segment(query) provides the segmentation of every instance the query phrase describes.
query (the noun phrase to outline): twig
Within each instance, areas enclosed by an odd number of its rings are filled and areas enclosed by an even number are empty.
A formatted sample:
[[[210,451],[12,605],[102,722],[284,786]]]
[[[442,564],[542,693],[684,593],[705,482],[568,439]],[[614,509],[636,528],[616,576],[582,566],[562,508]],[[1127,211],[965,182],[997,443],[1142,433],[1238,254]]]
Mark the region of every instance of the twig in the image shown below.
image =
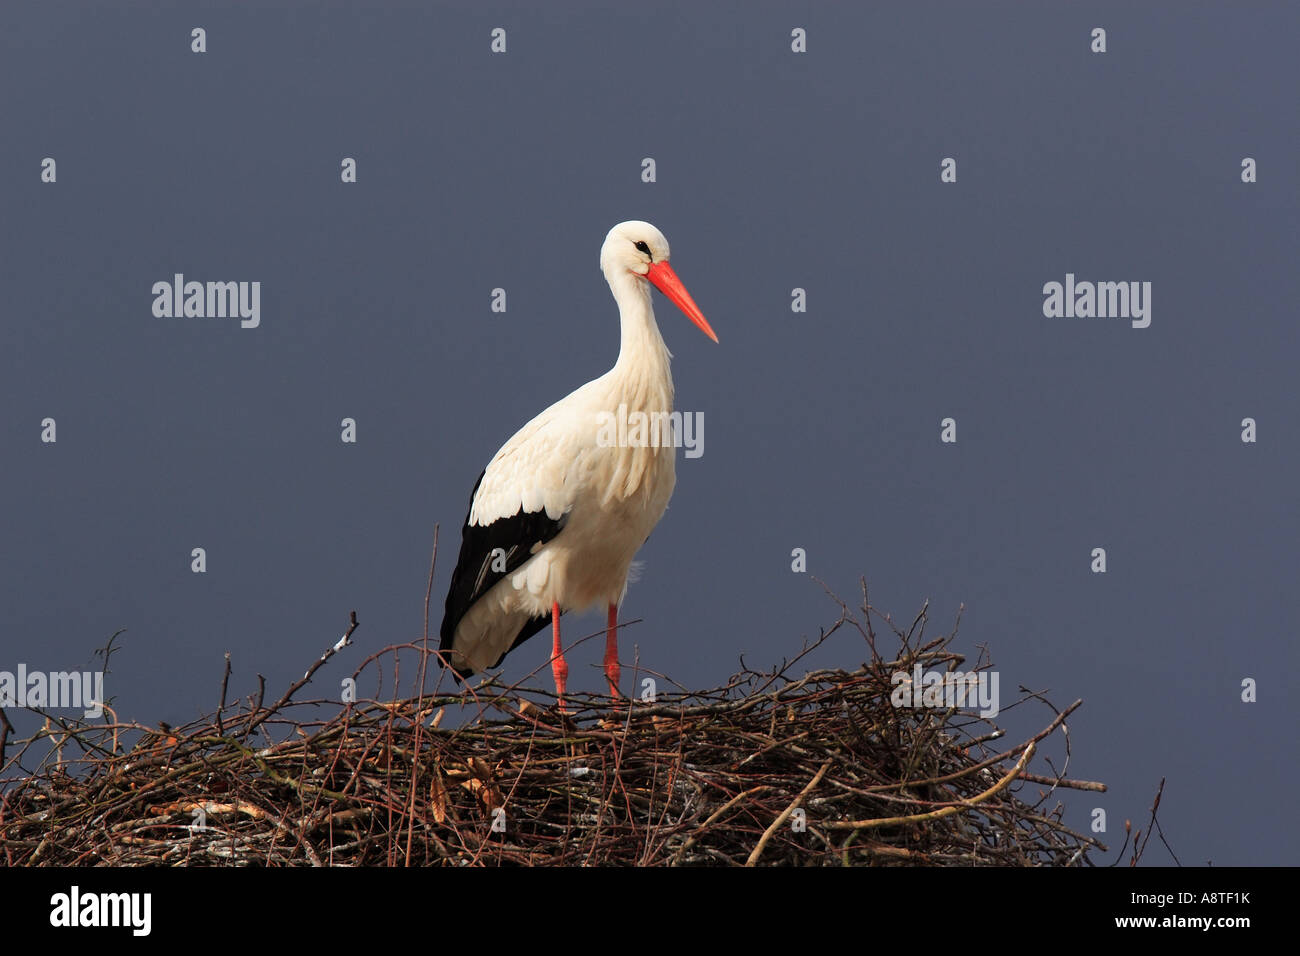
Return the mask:
[[[812,779],[768,828],[764,833],[748,858],[745,865],[749,867],[755,866],[766,845],[777,830],[793,813],[805,796],[814,789],[832,765],[833,761],[827,760]]]
[[[1016,765],[992,787],[972,799],[962,801],[927,813],[854,821],[828,821],[821,825],[829,829],[849,829],[860,830],[914,823],[934,821],[958,812],[962,809],[977,806],[1003,790],[1015,780],[1035,751],[1035,746],[1032,742],[1026,749]]]
[[[340,640],[330,647],[313,663],[299,680],[293,683],[273,706],[250,722],[245,731],[245,735],[249,734],[270,716],[285,707],[296,692],[308,683],[317,670],[330,660],[335,654],[349,644],[351,636],[359,625],[357,619],[355,609],[350,614],[349,627]]]
[[[222,720],[222,715],[225,709],[226,703],[228,681],[231,673],[231,655],[228,650],[224,656],[224,670],[222,679],[219,705],[216,714],[215,723],[218,735],[224,735],[224,730]]]
[[[423,726],[423,706],[428,658],[428,647],[429,609],[437,555],[439,526],[435,524],[428,580],[424,602],[424,615],[423,644],[417,686],[417,704],[414,722],[414,755],[412,762],[410,792],[407,806],[408,826],[405,866],[411,866],[411,856],[414,840],[415,801],[418,790],[419,753]]]

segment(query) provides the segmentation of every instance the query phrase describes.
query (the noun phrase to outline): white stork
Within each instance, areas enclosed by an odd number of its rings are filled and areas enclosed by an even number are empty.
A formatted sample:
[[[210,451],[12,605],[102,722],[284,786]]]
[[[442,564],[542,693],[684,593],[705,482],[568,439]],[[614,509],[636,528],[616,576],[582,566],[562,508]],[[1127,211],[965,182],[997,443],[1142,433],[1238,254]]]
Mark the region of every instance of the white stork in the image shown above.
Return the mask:
[[[614,225],[601,247],[600,264],[619,308],[621,327],[620,353],[613,368],[538,414],[499,449],[475,484],[441,624],[441,658],[459,679],[500,664],[506,654],[551,623],[553,635],[552,668],[561,709],[569,670],[561,646],[559,617],[566,611],[580,612],[604,602],[609,610],[604,665],[612,696],[618,696],[619,669],[616,626],[633,558],[663,515],[675,485],[675,452],[671,432],[646,441],[609,442],[610,422],[639,412],[665,424],[673,408],[674,389],[669,366],[671,357],[653,317],[651,282],[716,343],[718,338],[669,264],[669,243],[656,227],[640,220]]]

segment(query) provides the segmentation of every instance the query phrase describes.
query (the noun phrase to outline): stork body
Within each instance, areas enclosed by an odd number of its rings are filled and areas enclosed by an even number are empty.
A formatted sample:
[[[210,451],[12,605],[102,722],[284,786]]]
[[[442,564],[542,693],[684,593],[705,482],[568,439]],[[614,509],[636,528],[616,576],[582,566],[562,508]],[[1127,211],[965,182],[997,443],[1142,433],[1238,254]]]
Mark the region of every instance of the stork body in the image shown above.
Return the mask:
[[[601,250],[601,266],[619,308],[621,327],[620,355],[612,369],[541,412],[502,446],[482,473],[472,493],[457,564],[447,596],[441,635],[443,658],[461,678],[499,664],[507,653],[551,623],[553,634],[552,668],[562,703],[567,668],[560,643],[559,615],[605,605],[608,611],[605,669],[613,695],[618,693],[617,610],[624,597],[633,558],[664,513],[675,486],[675,451],[671,430],[618,429],[619,420],[667,422],[674,405],[669,353],[654,318],[650,286],[653,282],[715,342],[716,336],[670,266],[667,240],[649,223],[629,220],[612,228]]]

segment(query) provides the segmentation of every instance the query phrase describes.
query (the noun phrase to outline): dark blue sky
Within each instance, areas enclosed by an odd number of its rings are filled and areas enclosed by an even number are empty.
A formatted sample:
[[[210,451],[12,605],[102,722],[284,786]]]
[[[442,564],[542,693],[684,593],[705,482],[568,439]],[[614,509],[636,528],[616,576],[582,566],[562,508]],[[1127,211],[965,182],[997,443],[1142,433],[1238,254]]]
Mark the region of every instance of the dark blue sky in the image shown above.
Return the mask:
[[[352,608],[363,624],[332,680],[381,647],[419,636],[432,526],[442,523],[435,630],[472,484],[497,447],[535,413],[614,363],[618,316],[596,262],[605,231],[624,218],[651,220],[672,242],[674,266],[722,339],[714,346],[660,296],[656,314],[675,359],[678,407],[706,419],[704,455],[678,461],[678,488],[625,603],[624,655],[694,688],[721,684],[739,664],[774,665],[838,615],[813,575],[851,601],[864,574],[876,605],[909,620],[926,598],[939,628],[965,603],[958,650],[989,646],[1007,705],[1020,684],[1084,706],[1071,721],[1073,774],[1110,783],[1109,793],[1068,795],[1066,822],[1082,830],[1101,806],[1117,848],[1126,816],[1141,824],[1164,776],[1163,830],[1185,864],[1294,864],[1296,766],[1298,469],[1296,100],[1300,9],[1292,4],[631,4],[399,4],[7,4],[0,8],[0,374],[2,669],[81,667],[116,628],[128,628],[107,689],[129,720],[185,722],[216,705],[224,652],[233,653],[232,694],[286,686],[342,631]],[[261,323],[153,316],[151,286],[180,272],[192,279],[261,282]],[[1152,322],[1044,317],[1042,286],[1077,279],[1152,283]],[[592,640],[570,654],[571,687],[600,690],[600,645]],[[853,668],[866,651],[845,633],[811,663]],[[508,680],[545,664],[547,645],[537,638],[507,658]],[[1018,739],[1050,721],[1047,709],[1020,707],[999,718]],[[565,621],[572,638],[601,627],[595,615]],[[338,441],[343,417],[359,422],[355,446]],[[342,158],[357,158],[358,183],[340,183]],[[489,52],[491,28],[507,29],[507,53]],[[808,53],[790,52],[791,28],[806,28]],[[1242,418],[1258,420],[1258,443],[1241,443]],[[807,549],[809,574],[791,573],[794,547]],[[957,419],[957,444],[939,442],[943,418]],[[207,549],[207,573],[190,573],[192,548]],[[1106,28],[1108,52],[1090,53],[1092,28]],[[1241,183],[1242,158],[1258,161],[1258,183]],[[944,157],[957,159],[957,183],[939,182]],[[193,27],[206,28],[207,53],[189,51]],[[43,158],[57,160],[57,184],[39,181]],[[807,313],[790,311],[792,288],[807,289]],[[507,289],[508,312],[489,310],[494,287]],[[44,418],[57,420],[57,444],[39,441]],[[1095,547],[1107,549],[1107,573],[1089,571]],[[640,182],[642,158],[656,159],[657,182]],[[1258,703],[1240,701],[1245,678],[1258,680]]]

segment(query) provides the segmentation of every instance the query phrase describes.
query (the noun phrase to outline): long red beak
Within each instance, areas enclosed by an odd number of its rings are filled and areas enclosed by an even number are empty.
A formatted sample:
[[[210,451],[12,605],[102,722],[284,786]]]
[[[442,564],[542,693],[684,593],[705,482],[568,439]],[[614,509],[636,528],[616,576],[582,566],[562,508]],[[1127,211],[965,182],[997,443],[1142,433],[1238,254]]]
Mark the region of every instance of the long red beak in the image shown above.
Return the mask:
[[[647,278],[676,305],[711,339],[717,344],[718,338],[687,290],[667,261],[659,261],[651,264],[646,274]]]

